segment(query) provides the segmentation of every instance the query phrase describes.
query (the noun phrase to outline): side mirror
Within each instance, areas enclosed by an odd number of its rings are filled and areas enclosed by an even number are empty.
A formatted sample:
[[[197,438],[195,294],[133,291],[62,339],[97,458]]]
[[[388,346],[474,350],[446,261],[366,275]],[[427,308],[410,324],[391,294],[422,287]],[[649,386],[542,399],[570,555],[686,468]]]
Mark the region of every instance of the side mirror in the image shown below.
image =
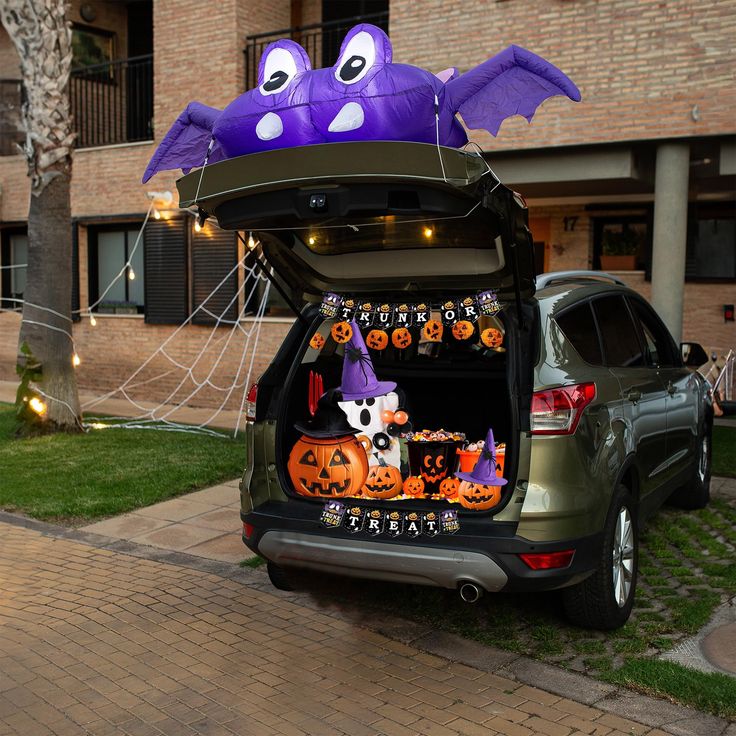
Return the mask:
[[[683,360],[686,366],[696,368],[701,366],[708,362],[709,359],[704,349],[700,344],[692,342],[681,343],[681,352]]]

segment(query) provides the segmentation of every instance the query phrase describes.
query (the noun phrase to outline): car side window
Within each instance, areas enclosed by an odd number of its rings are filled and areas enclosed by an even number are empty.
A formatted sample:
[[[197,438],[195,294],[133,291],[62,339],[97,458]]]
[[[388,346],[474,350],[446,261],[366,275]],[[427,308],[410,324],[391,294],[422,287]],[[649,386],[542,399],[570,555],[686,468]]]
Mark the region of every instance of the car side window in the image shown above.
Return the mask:
[[[638,299],[628,299],[629,303],[641,327],[650,364],[657,366],[672,366],[677,364],[672,341],[666,328],[650,307]]]
[[[599,365],[603,362],[598,334],[590,304],[587,302],[568,310],[556,318],[559,327],[583,360],[590,364]]]
[[[605,364],[612,367],[636,367],[648,365],[637,334],[637,330],[625,301],[622,295],[617,294],[600,298],[593,300],[593,307],[600,332],[603,347]]]

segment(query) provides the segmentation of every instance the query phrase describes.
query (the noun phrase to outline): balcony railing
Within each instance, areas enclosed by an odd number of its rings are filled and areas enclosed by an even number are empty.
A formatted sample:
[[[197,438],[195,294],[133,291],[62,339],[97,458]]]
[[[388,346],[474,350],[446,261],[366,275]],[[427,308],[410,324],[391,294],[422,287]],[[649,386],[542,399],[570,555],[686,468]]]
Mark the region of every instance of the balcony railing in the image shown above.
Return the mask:
[[[284,38],[289,38],[299,43],[309,55],[313,69],[335,64],[342,41],[348,30],[358,23],[369,22],[388,32],[389,12],[383,12],[326,22],[288,28],[275,31],[247,36],[245,50],[245,87],[249,89],[256,87],[259,62],[262,52],[271,42]]]
[[[71,109],[77,131],[76,147],[83,148],[149,140],[153,140],[153,54],[148,54],[79,68],[72,71],[69,90]]]

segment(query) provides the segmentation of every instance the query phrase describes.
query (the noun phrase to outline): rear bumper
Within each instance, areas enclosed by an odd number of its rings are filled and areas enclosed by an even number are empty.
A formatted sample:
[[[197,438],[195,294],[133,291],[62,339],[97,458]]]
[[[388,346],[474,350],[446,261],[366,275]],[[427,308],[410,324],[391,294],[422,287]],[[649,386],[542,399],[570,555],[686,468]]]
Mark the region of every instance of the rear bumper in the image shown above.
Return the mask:
[[[528,540],[515,535],[515,525],[474,519],[462,520],[460,533],[428,537],[390,539],[373,537],[364,532],[351,534],[343,529],[326,529],[318,520],[318,505],[290,500],[286,503],[267,503],[240,517],[253,528],[249,538],[242,539],[250,549],[280,566],[304,568],[346,576],[456,588],[460,582],[471,581],[490,591],[539,591],[560,588],[583,580],[594,570],[601,550],[601,535],[541,543]],[[553,552],[567,549],[576,550],[572,562],[566,568],[547,570],[531,570],[518,555],[527,552]]]

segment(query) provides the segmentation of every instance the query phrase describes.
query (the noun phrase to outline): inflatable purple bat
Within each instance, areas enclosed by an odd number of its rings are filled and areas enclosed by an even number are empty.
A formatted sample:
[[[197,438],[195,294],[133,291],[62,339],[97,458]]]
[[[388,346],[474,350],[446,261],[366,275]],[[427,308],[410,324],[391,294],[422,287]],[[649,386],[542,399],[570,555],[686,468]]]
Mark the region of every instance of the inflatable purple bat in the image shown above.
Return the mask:
[[[550,96],[564,95],[577,102],[581,95],[573,82],[552,64],[525,49],[513,45],[463,75],[451,68],[436,75],[415,66],[392,63],[392,48],[388,36],[380,29],[366,23],[353,27],[344,40],[335,67],[312,70],[308,56],[301,46],[292,40],[280,40],[267,46],[259,64],[258,87],[244,93],[221,111],[196,102],[190,103],[158,146],[143,176],[144,183],[159,171],[180,168],[185,170],[224,159],[260,151],[328,142],[382,140],[423,142],[458,147],[467,143],[467,135],[456,116],[459,112],[468,128],[483,128],[495,136],[503,120],[518,113],[530,122],[538,106]]]

